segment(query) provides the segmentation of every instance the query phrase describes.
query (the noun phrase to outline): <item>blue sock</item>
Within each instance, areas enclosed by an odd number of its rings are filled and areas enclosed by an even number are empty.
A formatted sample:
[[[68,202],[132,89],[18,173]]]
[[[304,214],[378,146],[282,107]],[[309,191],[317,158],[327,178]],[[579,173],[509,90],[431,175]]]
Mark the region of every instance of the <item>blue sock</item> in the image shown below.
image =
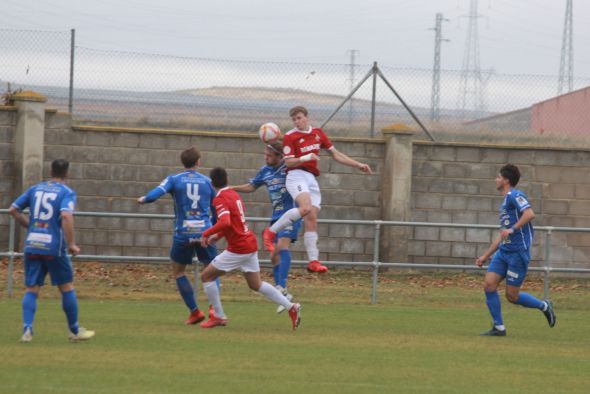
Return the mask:
[[[62,307],[66,315],[70,331],[74,334],[78,334],[78,305],[75,290],[70,290],[62,293]]]
[[[197,309],[197,304],[195,299],[193,287],[187,277],[185,275],[176,278],[176,282],[178,290],[184,301],[184,302],[191,312]]]
[[[499,326],[503,325],[503,321],[502,316],[500,299],[496,290],[492,292],[485,292],[486,300],[487,305],[494,322],[494,326]]]
[[[22,315],[23,319],[24,329],[28,328],[32,329],[34,319],[37,305],[37,301],[38,295],[35,293],[28,291],[24,294],[22,301]]]
[[[529,294],[525,292],[520,292],[519,297],[516,301],[515,304],[516,304],[529,308],[534,308],[538,309],[543,310],[545,304],[544,302]]]
[[[280,264],[278,264],[274,266],[273,265],[272,269],[275,285],[280,285],[281,282],[280,277]]]
[[[279,283],[283,288],[287,288],[287,283],[288,275],[290,270],[291,262],[291,255],[290,250],[287,249],[279,251],[280,260],[279,269]]]

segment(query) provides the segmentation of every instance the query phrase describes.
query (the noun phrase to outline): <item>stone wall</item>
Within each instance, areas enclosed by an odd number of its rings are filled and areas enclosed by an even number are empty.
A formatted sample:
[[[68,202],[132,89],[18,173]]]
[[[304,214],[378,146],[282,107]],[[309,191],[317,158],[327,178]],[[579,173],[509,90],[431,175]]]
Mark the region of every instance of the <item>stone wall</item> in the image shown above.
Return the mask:
[[[16,172],[13,148],[14,132],[16,125],[16,108],[12,107],[0,107],[0,207],[7,208],[11,203],[15,195],[14,191],[16,182]],[[8,215],[0,215],[0,245],[2,250],[6,250],[8,242]]]
[[[517,187],[528,195],[536,215],[533,223],[539,226],[563,226],[590,227],[590,172],[585,168],[590,159],[590,152],[581,150],[538,149],[511,147],[486,147],[455,144],[439,145],[424,143],[414,143],[412,195],[412,220],[417,221],[488,224],[498,225],[498,209],[503,199],[495,189],[494,178],[503,164],[511,162],[521,169],[521,181]],[[414,262],[445,263],[470,263],[487,248],[497,234],[495,230],[478,229],[436,228],[425,227],[414,229],[413,238],[409,248],[410,260]],[[590,234],[574,233],[553,233],[551,259],[553,264],[572,267],[587,267],[590,254]],[[544,232],[537,231],[532,257],[537,265],[544,259]]]
[[[536,214],[535,225],[590,227],[590,173],[586,168],[590,151],[571,149],[549,149],[467,144],[413,142],[411,166],[402,165],[410,158],[385,159],[386,155],[395,156],[400,149],[389,149],[392,140],[401,141],[406,137],[377,139],[333,138],[336,147],[352,157],[370,163],[376,175],[366,176],[323,156],[320,165],[323,172],[319,179],[323,197],[321,219],[387,219],[389,210],[415,221],[468,223],[496,225],[501,197],[494,188],[494,179],[500,167],[508,162],[518,165],[523,173],[519,188],[528,194]],[[263,163],[263,144],[252,134],[72,126],[70,115],[47,110],[45,120],[44,178],[49,175],[49,163],[58,157],[71,160],[71,185],[79,195],[79,211],[160,213],[173,214],[173,202],[168,196],[153,204],[137,206],[136,199],[157,185],[166,176],[180,171],[179,154],[182,149],[195,144],[202,152],[203,173],[216,166],[227,167],[232,184],[246,183]],[[390,255],[381,250],[382,261],[451,264],[471,264],[488,246],[496,234],[496,230],[419,227],[390,233]],[[171,220],[77,217],[78,241],[86,254],[167,256],[173,225]],[[319,224],[321,259],[335,261],[372,261],[373,226]],[[17,118],[14,107],[1,107],[0,112],[0,202],[4,208],[21,192],[15,187],[17,174],[13,147]],[[551,261],[558,266],[589,267],[590,234],[574,233],[553,233]],[[248,217],[268,217],[270,210],[267,194],[264,188],[251,195],[244,195]],[[401,179],[400,171],[411,172],[411,194],[408,216],[395,200],[396,190],[385,189]],[[544,232],[537,232],[533,255],[535,265],[544,259]],[[0,215],[0,243],[7,245],[7,215]],[[301,241],[294,246],[296,259],[306,259]],[[251,227],[259,235],[266,224],[252,223]],[[392,172],[396,172],[397,181],[393,182]],[[404,220],[390,215],[389,219]],[[392,200],[385,205],[383,198]]]
[[[167,196],[155,203],[138,207],[136,199],[158,185],[166,176],[182,170],[179,159],[180,151],[193,144],[202,152],[202,172],[206,175],[211,167],[221,166],[227,168],[231,184],[246,183],[264,163],[263,153],[264,145],[254,136],[248,134],[177,131],[119,129],[92,127],[71,127],[68,115],[56,114],[47,118],[45,158],[46,177],[49,163],[56,158],[65,157],[71,160],[71,186],[79,193],[79,211],[166,213],[173,214],[173,204],[171,198]],[[376,174],[370,177],[335,162],[324,155],[320,167],[324,172],[319,178],[323,197],[321,217],[344,219],[380,219],[380,182],[384,142],[348,138],[342,139],[334,138],[335,145],[352,157],[370,163]],[[86,254],[135,255],[167,256],[171,238],[172,220],[161,220],[78,217],[75,224],[79,231],[78,240]],[[345,226],[333,224],[319,226],[321,258],[325,260],[368,261],[372,260],[373,240],[373,228],[369,226]],[[271,213],[266,190],[262,189],[253,194],[243,196],[246,203],[247,217],[267,217]],[[250,226],[260,235],[265,225],[258,223]],[[303,251],[303,243],[297,242],[294,251]],[[296,253],[295,258],[307,259],[303,253]]]

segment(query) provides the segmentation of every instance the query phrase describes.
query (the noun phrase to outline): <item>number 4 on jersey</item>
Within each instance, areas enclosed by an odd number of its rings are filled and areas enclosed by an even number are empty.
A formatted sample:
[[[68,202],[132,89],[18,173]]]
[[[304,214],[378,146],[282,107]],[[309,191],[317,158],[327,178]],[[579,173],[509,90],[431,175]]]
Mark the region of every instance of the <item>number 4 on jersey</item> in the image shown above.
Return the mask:
[[[192,201],[191,208],[193,209],[197,209],[198,207],[198,203],[200,198],[199,193],[199,186],[200,185],[196,184],[186,183],[187,189],[187,197]]]

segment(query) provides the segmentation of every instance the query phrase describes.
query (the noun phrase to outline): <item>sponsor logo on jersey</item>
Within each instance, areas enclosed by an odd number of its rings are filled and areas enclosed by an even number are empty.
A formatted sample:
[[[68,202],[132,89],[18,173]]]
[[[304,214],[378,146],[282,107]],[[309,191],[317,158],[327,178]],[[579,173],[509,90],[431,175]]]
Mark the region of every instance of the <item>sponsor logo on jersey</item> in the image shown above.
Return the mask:
[[[301,150],[302,153],[320,149],[320,145],[318,144],[312,144],[314,145],[305,146],[307,147],[302,147]]]
[[[516,200],[520,207],[527,205],[528,205],[528,201],[522,196],[518,196],[517,198],[516,196]]]
[[[50,234],[38,233],[30,232],[27,238],[27,241],[33,243],[40,243],[44,244],[51,243],[52,241],[52,235]]]
[[[287,155],[291,153],[291,148],[289,146],[285,146],[283,149],[284,154]]]

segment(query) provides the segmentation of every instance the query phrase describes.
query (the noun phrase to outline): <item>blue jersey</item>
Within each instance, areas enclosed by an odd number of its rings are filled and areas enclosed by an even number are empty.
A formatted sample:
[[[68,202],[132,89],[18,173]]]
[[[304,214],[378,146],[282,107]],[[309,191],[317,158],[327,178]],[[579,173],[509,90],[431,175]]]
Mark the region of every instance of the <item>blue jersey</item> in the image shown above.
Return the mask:
[[[500,207],[499,215],[501,228],[509,229],[513,227],[520,218],[525,210],[531,207],[526,195],[521,190],[513,189],[505,195],[503,202]],[[500,244],[500,250],[507,251],[520,251],[524,250],[529,251],[533,240],[534,233],[533,224],[529,222],[519,229],[514,230],[514,233],[510,234],[508,238]]]
[[[174,175],[169,176],[162,181],[160,185],[148,193],[145,197],[145,202],[149,203],[156,200],[166,193],[170,193],[174,201],[175,217],[175,226],[174,239],[184,242],[192,238],[200,238],[202,232],[211,226],[211,202],[215,195],[213,187],[209,178],[194,170],[187,170],[187,171]]]
[[[31,187],[11,205],[19,210],[30,209],[29,224],[25,242],[25,253],[37,254],[51,256],[66,256],[67,245],[65,241],[62,226],[61,212],[74,212],[76,204],[76,193],[64,184],[52,181],[46,181]]]
[[[257,188],[263,185],[266,185],[273,211],[271,220],[276,220],[281,217],[283,213],[296,206],[291,196],[288,192],[285,185],[286,177],[286,164],[282,163],[279,167],[273,167],[266,165],[260,168],[260,169],[256,176],[249,181],[250,184]]]

